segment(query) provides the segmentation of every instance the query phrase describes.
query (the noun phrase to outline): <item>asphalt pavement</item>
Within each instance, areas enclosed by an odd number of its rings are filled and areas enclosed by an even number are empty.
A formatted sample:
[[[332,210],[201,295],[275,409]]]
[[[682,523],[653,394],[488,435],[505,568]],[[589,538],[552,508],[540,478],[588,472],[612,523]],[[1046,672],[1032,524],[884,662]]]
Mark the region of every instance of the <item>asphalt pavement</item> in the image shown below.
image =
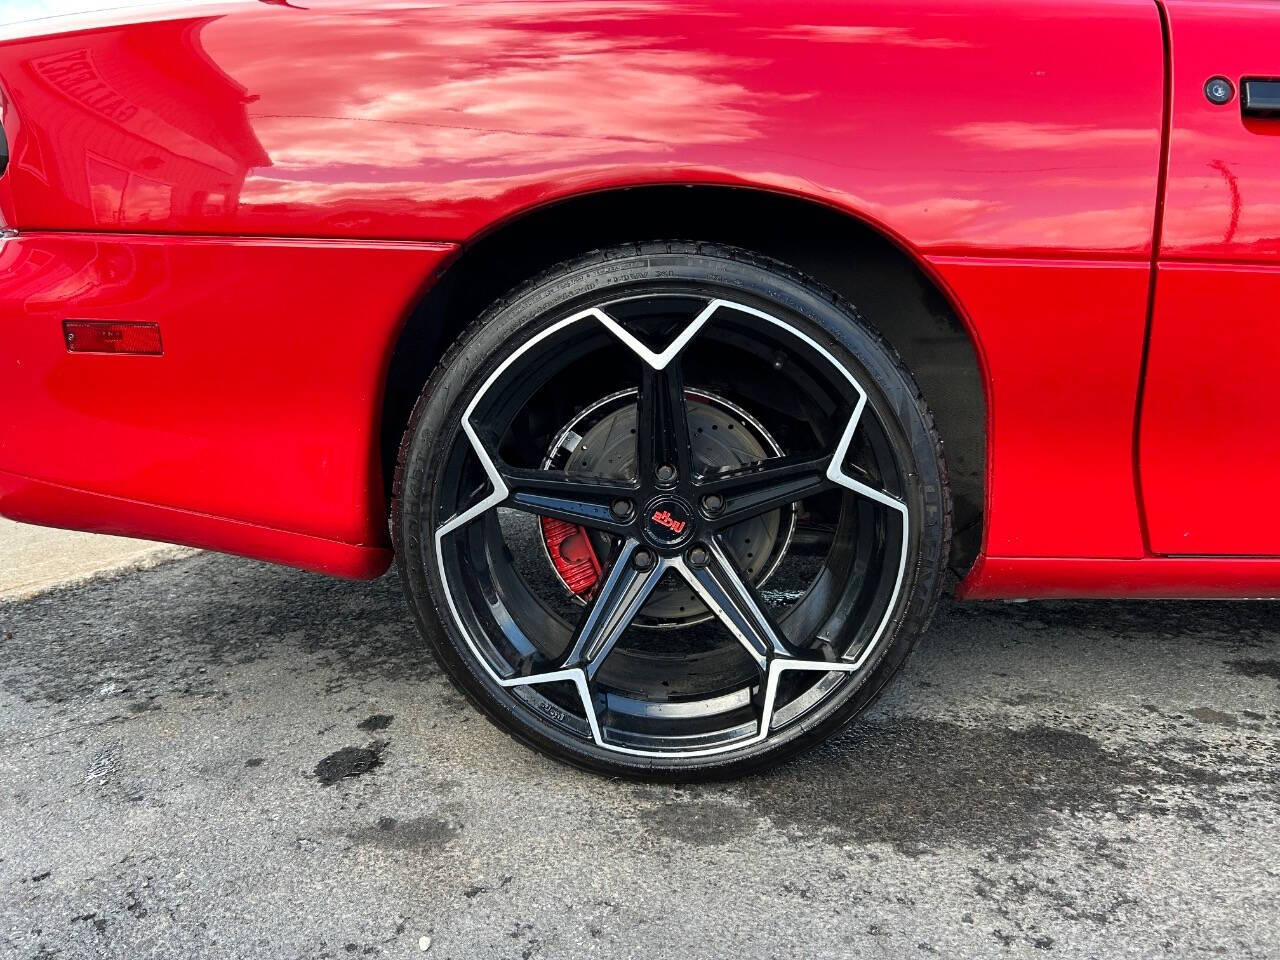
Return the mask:
[[[203,554],[0,605],[0,956],[19,958],[212,958],[909,957],[1280,957],[1280,605],[1272,603],[1035,603],[947,606],[889,694],[835,742],[772,772],[734,783],[683,787],[643,785],[580,773],[531,753],[480,718],[433,665],[414,632],[394,578],[354,584],[213,554]]]

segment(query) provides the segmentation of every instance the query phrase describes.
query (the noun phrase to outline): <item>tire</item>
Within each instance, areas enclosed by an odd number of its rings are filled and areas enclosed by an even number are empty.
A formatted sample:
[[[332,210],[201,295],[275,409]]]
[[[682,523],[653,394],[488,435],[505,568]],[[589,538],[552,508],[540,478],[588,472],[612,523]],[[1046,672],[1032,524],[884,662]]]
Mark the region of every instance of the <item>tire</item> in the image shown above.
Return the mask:
[[[787,266],[737,249],[696,243],[654,242],[607,249],[559,265],[497,301],[459,336],[426,384],[401,444],[391,526],[402,583],[417,624],[454,683],[498,726],[533,748],[581,768],[634,778],[684,780],[738,776],[822,742],[874,700],[927,626],[943,577],[951,533],[951,506],[940,440],[918,389],[892,349],[861,321],[854,306]]]

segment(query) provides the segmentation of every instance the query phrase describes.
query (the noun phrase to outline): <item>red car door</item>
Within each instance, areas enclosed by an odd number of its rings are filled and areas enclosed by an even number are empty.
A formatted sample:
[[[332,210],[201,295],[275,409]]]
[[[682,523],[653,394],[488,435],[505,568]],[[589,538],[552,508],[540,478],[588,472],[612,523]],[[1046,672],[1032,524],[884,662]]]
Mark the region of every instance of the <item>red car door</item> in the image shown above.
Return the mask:
[[[1280,555],[1280,429],[1280,144],[1280,108],[1280,85],[1265,87],[1264,81],[1280,79],[1280,6],[1270,0],[1228,3],[1196,0],[1167,0],[1172,57],[1172,105],[1165,208],[1159,246],[1155,299],[1139,436],[1140,478],[1150,546],[1156,553],[1174,555]]]

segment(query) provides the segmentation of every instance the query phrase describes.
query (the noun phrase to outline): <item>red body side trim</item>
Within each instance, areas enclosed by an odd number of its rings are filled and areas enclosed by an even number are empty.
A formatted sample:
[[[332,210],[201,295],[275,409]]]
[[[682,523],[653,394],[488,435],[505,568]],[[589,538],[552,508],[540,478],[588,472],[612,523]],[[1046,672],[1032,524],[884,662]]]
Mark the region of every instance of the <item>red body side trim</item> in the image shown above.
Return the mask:
[[[349,544],[222,518],[89,492],[0,471],[0,513],[14,520],[107,534],[130,536],[144,533],[151,538],[226,552],[337,576],[361,579],[375,578],[387,570],[393,557],[390,549]]]
[[[100,522],[120,532],[199,543],[207,524],[184,535],[158,508],[156,527],[145,521],[144,504],[329,540],[378,547],[386,545],[385,504],[375,442],[389,353],[403,317],[452,246],[433,244],[31,234],[7,241],[0,250],[0,410],[0,470],[47,483],[102,495]],[[165,343],[162,357],[67,353],[61,322],[70,316],[158,323]],[[43,516],[26,506],[24,518],[57,525],[84,524],[94,516],[82,508],[72,519],[51,509]],[[111,512],[115,502],[130,501],[129,526]],[[223,537],[219,548],[253,552]]]
[[[1152,557],[1136,560],[1101,558],[1029,558],[983,557],[959,587],[957,597],[966,600],[1021,598],[1152,598],[1251,599],[1280,597],[1280,558],[1186,558]]]
[[[1177,264],[1160,265],[1140,446],[1140,463],[1152,550],[1160,554],[1280,555],[1280,513],[1275,506],[1280,485],[1280,432],[1276,413],[1280,383],[1280,335],[1276,320],[1276,304],[1280,302],[1280,267]]]
[[[933,269],[972,315],[982,319],[979,326],[988,382],[988,435],[986,551],[999,555],[1044,557],[1086,555],[1138,558],[1144,553],[1136,503],[1132,459],[1132,432],[1149,284],[1150,264],[1015,261],[933,258]]]
[[[1275,225],[1280,204],[1280,181],[1276,176],[1277,119],[1243,115],[1241,101],[1247,79],[1280,75],[1280,18],[1273,4],[1251,0],[1227,4],[1189,0],[1167,0],[1173,55],[1173,89],[1165,211],[1153,303],[1153,317],[1137,457],[1152,551],[1172,555],[1280,555],[1280,516],[1273,506],[1280,479],[1280,436],[1275,428],[1276,387],[1280,368],[1280,334],[1275,322],[1275,305],[1280,294],[1280,241]],[[1203,94],[1206,79],[1224,75],[1236,93],[1228,103],[1213,103]]]

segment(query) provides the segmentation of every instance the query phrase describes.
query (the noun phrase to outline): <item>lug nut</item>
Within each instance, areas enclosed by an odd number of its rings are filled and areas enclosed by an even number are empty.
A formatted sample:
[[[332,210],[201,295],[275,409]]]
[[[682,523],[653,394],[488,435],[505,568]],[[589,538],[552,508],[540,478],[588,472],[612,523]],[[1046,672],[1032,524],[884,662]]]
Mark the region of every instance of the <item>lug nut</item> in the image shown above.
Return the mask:
[[[648,570],[653,564],[653,555],[647,550],[641,549],[637,549],[632,556],[632,562],[635,568],[641,570]]]
[[[696,544],[688,551],[688,559],[691,565],[698,567],[703,567],[709,562],[710,556],[708,549],[703,544]]]
[[[720,513],[724,508],[724,498],[718,494],[709,494],[703,497],[702,504],[705,512],[710,515],[715,515]]]
[[[614,517],[619,520],[627,520],[633,515],[633,503],[629,500],[624,498],[620,498],[613,501],[611,507],[611,511]]]
[[[674,466],[667,464],[663,464],[657,468],[656,473],[657,480],[664,483],[672,481],[676,478],[676,470]]]

